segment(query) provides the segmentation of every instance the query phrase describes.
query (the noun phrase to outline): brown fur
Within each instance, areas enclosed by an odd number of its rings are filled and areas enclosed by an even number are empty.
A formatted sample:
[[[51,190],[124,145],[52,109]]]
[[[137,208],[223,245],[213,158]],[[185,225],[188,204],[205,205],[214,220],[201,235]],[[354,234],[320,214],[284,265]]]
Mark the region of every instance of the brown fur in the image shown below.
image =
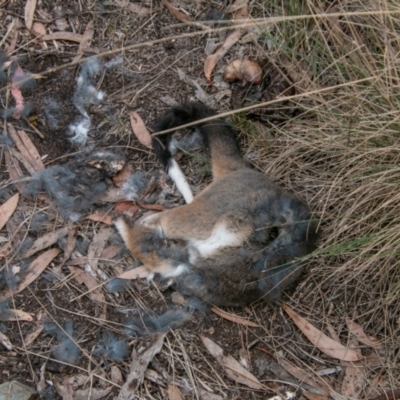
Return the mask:
[[[315,228],[306,205],[274,184],[262,174],[251,168],[242,158],[232,129],[221,119],[199,126],[211,153],[213,182],[188,204],[154,215],[133,226],[123,219],[118,219],[115,224],[132,254],[152,271],[174,278],[175,284],[180,291],[216,305],[243,305],[262,298],[268,301],[277,300],[284,289],[297,280],[304,268],[304,263],[299,259],[314,250],[316,237]],[[172,109],[158,123],[158,130],[176,126],[211,115],[213,111],[199,104],[189,104]],[[167,165],[170,156],[166,147],[155,149]]]

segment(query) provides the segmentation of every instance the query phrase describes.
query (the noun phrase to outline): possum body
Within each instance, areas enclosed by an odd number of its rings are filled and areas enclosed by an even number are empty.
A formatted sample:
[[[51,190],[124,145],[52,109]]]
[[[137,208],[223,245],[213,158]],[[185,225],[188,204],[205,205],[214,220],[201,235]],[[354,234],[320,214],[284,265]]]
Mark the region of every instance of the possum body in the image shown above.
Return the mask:
[[[173,280],[176,288],[184,294],[196,297],[212,305],[238,306],[248,304],[260,299],[273,302],[279,299],[283,291],[297,281],[304,268],[304,257],[314,250],[317,237],[316,228],[307,205],[272,182],[263,174],[253,169],[241,156],[234,130],[222,119],[215,119],[198,126],[211,155],[213,182],[193,199],[187,194],[190,203],[152,215],[134,226],[124,217],[120,217],[115,221],[115,225],[132,254],[151,271]],[[214,115],[214,111],[201,104],[191,103],[170,109],[156,124],[157,131],[172,128]],[[153,146],[161,162],[171,170],[176,169],[176,164],[168,150],[168,146],[154,137]]]

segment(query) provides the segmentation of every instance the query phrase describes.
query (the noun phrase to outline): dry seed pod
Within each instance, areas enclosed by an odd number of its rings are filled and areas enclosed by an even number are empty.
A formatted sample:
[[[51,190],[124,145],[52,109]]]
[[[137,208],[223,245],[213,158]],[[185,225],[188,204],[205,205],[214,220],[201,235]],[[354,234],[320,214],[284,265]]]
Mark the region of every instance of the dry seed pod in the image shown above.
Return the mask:
[[[257,62],[246,59],[235,59],[228,64],[225,69],[224,74],[224,80],[227,82],[233,82],[238,80],[243,81],[243,85],[250,84],[259,84],[261,81],[263,72],[261,68]]]

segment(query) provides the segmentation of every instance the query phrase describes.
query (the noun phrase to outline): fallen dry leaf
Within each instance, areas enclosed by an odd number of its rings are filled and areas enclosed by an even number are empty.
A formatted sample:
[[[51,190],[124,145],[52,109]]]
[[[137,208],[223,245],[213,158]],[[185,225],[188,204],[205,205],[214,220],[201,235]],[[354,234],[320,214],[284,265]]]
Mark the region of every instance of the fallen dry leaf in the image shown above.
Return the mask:
[[[132,129],[134,133],[140,142],[141,143],[145,146],[151,149],[152,147],[152,139],[150,134],[148,130],[140,116],[136,112],[132,112],[128,115],[130,115],[130,120]]]
[[[225,355],[223,349],[218,345],[214,342],[205,336],[199,335],[203,343],[209,352],[221,365],[224,369],[228,377],[238,383],[243,384],[251,388],[259,390],[266,389],[259,381],[255,376],[248,371],[235,359],[229,355]]]
[[[129,400],[137,398],[136,391],[137,389],[143,381],[148,365],[151,362],[155,355],[159,353],[163,345],[166,332],[155,335],[153,341],[146,347],[139,350],[133,349],[132,354],[132,359],[130,367],[130,371],[128,375],[125,383],[122,387],[118,397],[119,400]]]
[[[132,279],[145,278],[149,275],[149,271],[145,266],[142,266],[126,271],[121,274],[117,276],[117,278],[122,279],[130,280]]]
[[[22,310],[14,309],[7,309],[5,313],[4,311],[0,316],[0,321],[21,321],[32,322],[34,321],[34,317],[30,314]]]
[[[57,392],[62,398],[64,400],[70,399],[73,400],[85,400],[89,399],[93,400],[100,399],[107,396],[111,391],[114,387],[114,384],[104,389],[98,389],[90,386],[86,389],[78,389],[74,390],[71,386],[64,381],[63,385],[59,380],[55,379],[54,381],[54,385]]]
[[[210,85],[212,85],[212,81],[211,76],[214,69],[217,63],[228,51],[235,43],[239,40],[243,33],[243,30],[238,29],[228,35],[224,43],[217,50],[214,54],[208,55],[205,61],[204,66],[204,73],[206,78]]]
[[[40,22],[34,22],[32,26],[31,33],[38,38],[39,38],[45,35],[46,34],[46,30],[44,25]]]
[[[323,396],[315,394],[305,390],[302,390],[302,394],[309,400],[329,400],[330,398],[326,396]]]
[[[0,301],[6,300],[13,295],[17,294],[23,290],[36,279],[37,279],[55,257],[60,253],[59,249],[54,248],[47,251],[38,256],[35,260],[31,262],[29,266],[26,270],[22,280],[12,292],[7,288],[0,294]]]
[[[243,325],[251,327],[260,327],[260,325],[252,321],[250,321],[242,317],[228,313],[215,307],[212,307],[211,310],[213,312],[219,316],[227,320]]]
[[[165,207],[159,204],[150,204],[138,202],[137,203],[140,207],[148,210],[157,211],[164,211],[165,209]]]
[[[73,41],[71,42],[81,43],[83,37],[81,34],[70,32],[60,31],[62,32],[56,32],[49,34],[45,35],[41,38],[43,41],[60,40]]]
[[[76,244],[76,231],[74,226],[70,223],[69,225],[68,223],[68,232],[67,241],[66,245],[64,249],[64,253],[62,263],[63,264],[69,259],[73,252],[75,248]]]
[[[21,257],[23,258],[27,258],[33,255],[39,251],[49,247],[56,243],[60,239],[64,237],[64,236],[68,234],[68,226],[63,227],[57,230],[47,233],[35,240],[31,247],[25,251]]]
[[[129,200],[118,201],[113,210],[115,212],[113,213],[120,214],[130,212],[132,215],[140,209],[140,207]]]
[[[93,274],[99,275],[98,265],[99,258],[109,238],[115,231],[111,228],[107,226],[102,226],[99,230],[90,244],[88,250],[88,262],[92,270]]]
[[[400,399],[400,388],[396,389],[391,389],[382,394],[375,397],[370,400],[396,400]]]
[[[334,358],[344,361],[357,361],[363,359],[364,357],[353,350],[346,347],[332,339],[311,324],[305,319],[299,315],[286,304],[281,304],[282,307],[301,331],[310,341],[314,345],[322,352]]]
[[[102,251],[100,258],[102,259],[109,260],[115,257],[124,247],[124,245],[123,244],[119,244],[117,245],[113,245],[109,246]]]
[[[330,389],[320,377],[315,374],[312,374],[303,369],[293,365],[288,361],[284,358],[275,353],[274,356],[278,362],[281,367],[287,372],[299,381],[303,382],[316,390],[324,396],[328,396],[331,391]]]
[[[371,347],[375,349],[382,349],[382,342],[377,339],[366,334],[363,329],[362,326],[347,318],[346,321],[347,326],[350,332],[362,343]]]
[[[27,0],[25,4],[24,16],[25,24],[28,30],[30,30],[32,27],[34,14],[35,12],[37,0]]]
[[[24,191],[25,183],[22,182],[24,175],[22,172],[18,161],[12,157],[10,151],[6,151],[5,154],[5,161],[10,178],[12,182],[17,189],[19,193],[23,195]]]
[[[22,155],[27,161],[35,172],[39,172],[44,170],[45,168],[39,153],[31,140],[25,132],[21,130],[16,131],[12,124],[8,124],[9,131],[10,135],[14,142],[16,146]]]
[[[235,2],[228,7],[226,11],[228,14],[233,13],[244,7],[248,5],[249,0],[236,0]]]
[[[222,396],[220,396],[202,389],[200,389],[199,392],[200,396],[200,400],[224,400]]]
[[[166,7],[173,17],[182,22],[190,22],[193,20],[189,16],[182,12],[178,10],[174,7],[166,0],[161,0],[161,3]]]
[[[17,206],[19,199],[19,194],[17,193],[10,198],[4,203],[0,206],[0,230],[4,227],[14,212]]]
[[[32,344],[41,333],[42,332],[44,328],[43,323],[44,319],[47,317],[47,313],[41,310],[40,310],[37,315],[35,326],[34,326],[32,331],[25,336],[23,343],[24,343],[24,347],[27,348]]]
[[[344,398],[349,399],[358,399],[365,386],[366,382],[365,369],[352,366],[348,366],[345,371],[344,377],[343,378],[341,390],[341,394]]]
[[[145,16],[151,14],[151,10],[138,4],[129,2],[128,0],[114,0],[113,3],[117,6],[121,8],[124,8],[131,12],[132,12],[140,16]]]
[[[13,118],[18,119],[21,117],[24,109],[25,103],[20,87],[19,81],[23,80],[25,78],[25,74],[18,64],[17,63],[17,67],[12,78],[11,91],[11,93],[16,103]]]
[[[103,293],[101,290],[101,286],[94,277],[85,271],[78,267],[70,266],[68,267],[74,278],[80,285],[84,284],[90,292],[88,294],[89,298],[100,305],[105,306],[105,298]]]
[[[108,225],[112,225],[113,224],[111,215],[107,212],[103,212],[105,213],[97,213],[91,214],[84,218],[86,220],[90,220],[96,222],[100,222],[104,223]]]
[[[93,38],[94,32],[93,25],[94,21],[93,20],[89,21],[82,36],[82,39],[80,43],[77,52],[77,56],[72,61],[76,61],[80,59],[84,52],[84,49],[89,47],[91,42]]]
[[[11,351],[13,348],[12,344],[10,340],[5,334],[0,331],[0,342],[7,350]]]
[[[168,396],[168,400],[183,400],[183,398],[179,390],[175,385],[168,383],[167,392]]]

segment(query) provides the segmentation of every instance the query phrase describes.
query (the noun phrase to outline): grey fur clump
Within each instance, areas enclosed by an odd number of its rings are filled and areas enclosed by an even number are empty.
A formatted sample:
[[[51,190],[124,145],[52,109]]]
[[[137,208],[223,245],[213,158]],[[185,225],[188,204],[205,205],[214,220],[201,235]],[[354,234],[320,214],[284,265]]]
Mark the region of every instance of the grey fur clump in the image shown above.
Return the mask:
[[[157,315],[151,312],[147,315],[134,317],[127,321],[125,331],[132,336],[143,336],[149,334],[149,333],[166,332],[170,329],[174,329],[181,326],[191,318],[191,314],[183,309],[177,310],[171,309],[160,315]]]
[[[81,353],[79,348],[73,339],[73,321],[67,321],[64,326],[64,330],[60,329],[55,323],[51,322],[45,322],[44,327],[45,331],[49,334],[57,337],[58,344],[52,349],[52,355],[58,360],[65,363],[74,365],[78,362]]]
[[[129,347],[126,341],[118,338],[114,333],[105,331],[107,332],[103,332],[102,337],[99,342],[94,351],[94,354],[104,357],[108,359],[119,363],[123,361],[129,354]]]
[[[67,165],[54,165],[34,175],[31,181],[25,188],[25,193],[34,196],[41,192],[46,192],[55,202],[58,206],[62,215],[73,220],[79,219],[82,213],[86,213],[96,201],[96,195],[106,192],[107,184],[99,171],[91,168],[80,168],[73,170]]]
[[[130,287],[130,284],[131,280],[121,279],[117,278],[113,278],[108,282],[107,287],[108,292],[113,294],[116,293],[126,290]]]
[[[13,140],[9,137],[4,135],[0,135],[0,145],[8,146],[12,146],[13,144]]]
[[[139,171],[132,174],[129,177],[126,181],[122,186],[121,188],[127,200],[134,200],[139,198],[139,192],[145,188],[146,187],[146,183],[145,176],[143,172]]]

